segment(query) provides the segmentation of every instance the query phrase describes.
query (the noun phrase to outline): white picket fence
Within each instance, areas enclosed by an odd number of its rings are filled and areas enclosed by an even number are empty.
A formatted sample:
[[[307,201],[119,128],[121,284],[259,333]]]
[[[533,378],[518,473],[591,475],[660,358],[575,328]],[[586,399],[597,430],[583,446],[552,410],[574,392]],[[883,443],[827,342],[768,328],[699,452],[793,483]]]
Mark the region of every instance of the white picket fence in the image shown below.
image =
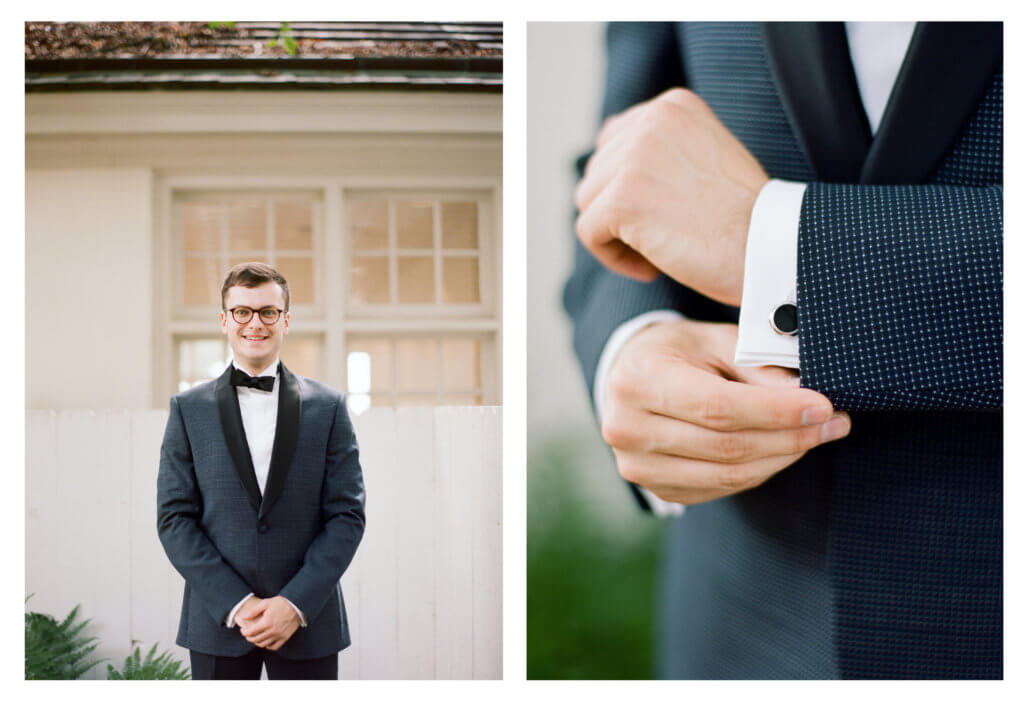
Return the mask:
[[[344,679],[497,679],[501,677],[501,408],[446,407],[430,409],[374,409],[354,418],[367,494],[367,530],[354,562],[342,579],[354,644],[339,655],[339,676]],[[26,595],[33,594],[25,608],[63,617],[78,603],[83,617],[94,621],[86,632],[99,638],[97,653],[119,666],[136,641],[146,651],[155,641],[187,664],[188,652],[174,644],[184,582],[167,560],[156,534],[156,481],[160,444],[167,416],[166,410],[74,411],[27,411],[26,425]],[[105,662],[92,675],[106,678]]]

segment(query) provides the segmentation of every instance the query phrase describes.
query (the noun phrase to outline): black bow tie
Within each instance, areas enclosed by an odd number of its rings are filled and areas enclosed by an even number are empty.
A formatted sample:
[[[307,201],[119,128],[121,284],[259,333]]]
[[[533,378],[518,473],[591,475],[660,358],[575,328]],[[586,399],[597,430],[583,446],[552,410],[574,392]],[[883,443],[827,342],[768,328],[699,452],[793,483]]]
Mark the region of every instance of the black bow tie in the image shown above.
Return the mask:
[[[267,376],[253,377],[237,368],[233,368],[231,376],[231,385],[237,387],[246,387],[272,393],[274,387],[275,375]]]

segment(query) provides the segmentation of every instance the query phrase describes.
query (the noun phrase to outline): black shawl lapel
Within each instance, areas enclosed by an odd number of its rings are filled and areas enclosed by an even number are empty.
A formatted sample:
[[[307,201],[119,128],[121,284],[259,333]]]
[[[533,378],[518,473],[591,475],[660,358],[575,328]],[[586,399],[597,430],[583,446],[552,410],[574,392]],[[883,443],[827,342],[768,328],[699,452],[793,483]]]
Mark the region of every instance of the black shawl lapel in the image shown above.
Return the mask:
[[[936,22],[917,25],[860,177],[860,182],[867,184],[908,184],[924,182],[935,169],[975,110],[994,73],[1002,63],[1002,23],[958,23]]]
[[[763,24],[763,32],[766,50],[781,102],[799,143],[820,181],[853,183],[857,181],[871,142],[870,126],[860,98],[843,23],[784,22]]]
[[[273,507],[283,490],[296,448],[301,414],[301,395],[296,377],[281,363],[279,367],[280,376],[279,401],[275,436],[266,488],[259,515],[262,520]]]
[[[260,510],[261,497],[244,430],[236,393],[230,381],[233,366],[229,365],[227,369],[216,381],[215,394],[223,435],[240,481],[254,508]]]

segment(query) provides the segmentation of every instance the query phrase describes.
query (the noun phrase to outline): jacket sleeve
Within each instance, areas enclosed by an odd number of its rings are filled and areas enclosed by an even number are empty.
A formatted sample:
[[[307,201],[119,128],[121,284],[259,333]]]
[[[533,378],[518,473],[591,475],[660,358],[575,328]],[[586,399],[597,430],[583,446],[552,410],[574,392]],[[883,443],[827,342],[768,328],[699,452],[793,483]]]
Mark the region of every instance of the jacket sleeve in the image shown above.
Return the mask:
[[[157,489],[157,525],[159,538],[171,563],[205,604],[208,612],[218,624],[223,626],[231,609],[252,590],[239,574],[228,564],[200,526],[203,505],[195,474],[192,453],[177,398],[171,399],[168,421],[161,447]]]
[[[640,283],[608,271],[575,239],[574,267],[563,292],[563,303],[573,322],[575,348],[591,398],[598,359],[607,341],[617,327],[642,313],[658,309],[674,309],[693,319],[736,322],[736,310],[703,297],[663,275],[649,283]],[[675,28],[671,23],[629,22],[613,22],[608,25],[606,40],[608,60],[602,119],[623,111],[635,104],[652,98],[668,89],[686,85],[680,48]],[[581,176],[588,156],[583,156],[577,163],[577,171]]]
[[[322,528],[306,551],[302,566],[279,593],[293,603],[310,620],[316,618],[332,593],[336,590],[339,580],[353,559],[365,529],[365,493],[356,438],[343,397],[339,397],[333,426],[329,437],[320,507]]]
[[[797,305],[799,317],[801,385],[826,394],[839,409],[993,409],[1002,405],[1002,186],[970,187],[938,184],[873,186],[811,183],[805,192],[799,228]]]

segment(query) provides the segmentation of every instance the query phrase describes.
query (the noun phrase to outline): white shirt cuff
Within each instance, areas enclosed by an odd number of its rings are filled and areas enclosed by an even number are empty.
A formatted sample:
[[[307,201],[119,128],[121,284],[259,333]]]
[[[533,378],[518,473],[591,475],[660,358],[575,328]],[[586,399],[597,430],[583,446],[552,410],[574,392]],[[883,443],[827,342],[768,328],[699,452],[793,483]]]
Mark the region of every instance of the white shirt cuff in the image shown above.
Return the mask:
[[[236,604],[229,613],[225,621],[226,626],[230,628],[235,626],[235,616],[242,605],[255,594],[250,593]]]
[[[654,310],[640,315],[620,325],[609,338],[601,354],[595,374],[594,389],[594,401],[598,419],[602,414],[605,388],[609,371],[618,353],[628,340],[645,327],[657,322],[683,319],[683,315],[673,310]],[[646,500],[651,510],[656,516],[663,517],[679,516],[684,513],[685,505],[664,501],[645,488],[637,486],[640,493]]]
[[[798,336],[779,334],[771,327],[771,319],[777,307],[785,303],[796,304],[798,237],[801,206],[806,184],[772,179],[763,187],[754,204],[747,243],[742,299],[738,328],[738,336],[734,363],[738,366],[755,366],[772,365],[799,369],[799,353]]]

